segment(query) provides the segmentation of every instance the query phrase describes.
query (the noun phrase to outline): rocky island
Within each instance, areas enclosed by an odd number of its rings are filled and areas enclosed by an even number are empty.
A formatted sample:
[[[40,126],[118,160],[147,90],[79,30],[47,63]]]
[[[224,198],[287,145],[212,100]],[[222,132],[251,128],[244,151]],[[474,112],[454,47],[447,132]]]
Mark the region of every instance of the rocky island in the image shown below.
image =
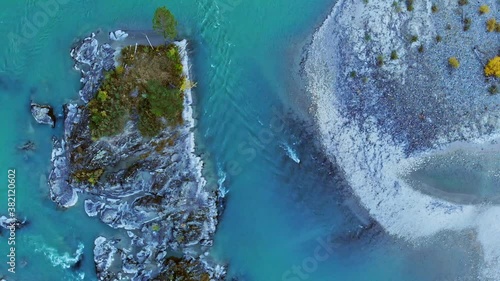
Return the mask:
[[[62,138],[53,138],[52,169],[48,178],[51,197],[61,208],[68,208],[76,204],[79,196],[84,198],[85,212],[92,217],[96,217],[109,226],[119,230],[117,237],[99,237],[95,238],[94,257],[98,280],[223,280],[225,275],[225,268],[211,259],[208,253],[217,224],[220,198],[217,190],[209,190],[202,174],[202,161],[195,153],[193,129],[191,84],[186,40],[172,42],[176,35],[175,20],[167,8],[160,8],[155,15],[154,23],[156,29],[160,29],[169,43],[151,33],[115,31],[110,33],[108,38],[98,38],[100,34],[93,34],[80,42],[72,49],[71,54],[76,63],[74,68],[81,72],[83,86],[80,92],[81,101],[64,105],[64,130]],[[41,116],[40,120],[53,125],[47,117]]]
[[[453,165],[457,150],[475,153],[498,153],[497,141],[500,131],[500,97],[497,93],[500,74],[500,34],[498,1],[413,1],[375,1],[339,0],[328,17],[314,35],[305,57],[303,67],[311,102],[310,111],[314,116],[320,143],[327,156],[341,168],[354,193],[373,218],[389,233],[418,244],[425,238],[445,230],[459,231],[470,230],[474,232],[484,260],[478,274],[482,280],[500,280],[500,245],[495,237],[499,230],[500,207],[491,201],[479,201],[453,194],[454,200],[441,196],[436,187],[428,186],[425,192],[415,182],[408,179],[408,175],[426,165],[438,154],[448,159],[444,165]],[[467,161],[461,161],[463,170],[469,170]]]

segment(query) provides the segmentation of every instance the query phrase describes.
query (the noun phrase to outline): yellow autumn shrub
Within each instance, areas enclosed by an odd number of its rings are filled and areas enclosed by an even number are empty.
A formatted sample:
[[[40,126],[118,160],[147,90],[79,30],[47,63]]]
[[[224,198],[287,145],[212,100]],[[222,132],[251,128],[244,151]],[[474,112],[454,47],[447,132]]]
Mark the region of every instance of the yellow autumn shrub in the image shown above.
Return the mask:
[[[456,69],[457,68],[460,66],[459,60],[455,57],[450,57],[448,60],[449,65],[454,68]]]
[[[488,76],[494,76],[498,78],[500,77],[500,56],[495,56],[497,57],[492,58],[485,67],[484,70],[485,75]]]

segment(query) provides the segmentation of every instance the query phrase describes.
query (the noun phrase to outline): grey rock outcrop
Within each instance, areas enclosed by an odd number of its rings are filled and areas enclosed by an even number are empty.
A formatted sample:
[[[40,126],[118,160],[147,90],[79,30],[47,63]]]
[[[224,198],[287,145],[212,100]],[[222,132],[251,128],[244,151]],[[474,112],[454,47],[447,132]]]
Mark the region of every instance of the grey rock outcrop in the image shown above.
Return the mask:
[[[56,118],[53,111],[52,107],[47,105],[42,105],[35,103],[31,102],[30,109],[31,107],[31,112],[33,116],[37,123],[42,124],[50,125],[51,127],[55,127]]]
[[[104,75],[104,71],[108,71],[114,68],[114,54],[115,50],[108,44],[104,44],[100,45],[94,33],[89,37],[85,38],[78,46],[72,49],[70,55],[76,61],[75,69],[80,71],[82,75],[81,82],[83,83],[83,87],[79,92],[80,97],[84,103],[88,103],[92,98],[99,87]]]

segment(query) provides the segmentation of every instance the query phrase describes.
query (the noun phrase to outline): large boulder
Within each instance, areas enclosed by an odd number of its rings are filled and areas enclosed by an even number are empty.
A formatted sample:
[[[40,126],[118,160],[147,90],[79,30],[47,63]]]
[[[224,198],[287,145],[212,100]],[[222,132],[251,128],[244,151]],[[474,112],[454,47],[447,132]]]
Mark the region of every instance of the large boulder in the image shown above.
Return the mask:
[[[53,111],[52,107],[47,105],[42,105],[35,103],[31,102],[31,112],[37,123],[50,125],[51,127],[55,127],[56,118]]]
[[[115,50],[108,44],[104,44],[100,45],[93,32],[90,37],[85,38],[79,45],[72,49],[70,54],[75,61],[75,69],[79,70],[82,75],[81,82],[83,83],[83,87],[79,92],[80,97],[84,103],[88,103],[93,97],[100,85],[100,83],[103,78],[103,72],[108,71],[114,68],[114,54]]]

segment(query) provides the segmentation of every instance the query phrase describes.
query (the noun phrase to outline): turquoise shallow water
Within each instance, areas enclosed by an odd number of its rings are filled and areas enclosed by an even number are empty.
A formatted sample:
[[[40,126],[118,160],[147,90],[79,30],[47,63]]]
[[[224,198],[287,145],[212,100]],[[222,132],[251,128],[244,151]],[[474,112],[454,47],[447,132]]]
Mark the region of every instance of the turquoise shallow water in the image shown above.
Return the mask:
[[[9,39],[0,46],[0,112],[1,128],[0,173],[7,177],[7,168],[16,168],[18,172],[18,214],[32,222],[17,234],[17,273],[6,275],[12,280],[78,280],[83,273],[85,280],[95,280],[92,258],[93,241],[97,235],[116,236],[115,231],[84,214],[81,199],[78,205],[68,210],[58,210],[48,197],[46,182],[51,148],[51,136],[61,134],[61,125],[54,129],[35,124],[29,113],[29,99],[56,106],[75,98],[79,85],[77,72],[73,70],[69,52],[72,42],[98,29],[148,29],[154,8],[166,4],[179,19],[181,36],[190,39],[193,73],[198,84],[195,91],[196,101],[198,152],[205,160],[205,173],[210,185],[216,185],[218,181],[229,190],[227,207],[215,240],[213,255],[230,266],[229,275],[244,280],[266,281],[271,280],[472,280],[474,260],[466,244],[458,249],[450,236],[425,243],[416,248],[386,235],[376,226],[367,232],[359,233],[359,222],[343,202],[348,193],[337,180],[336,173],[315,150],[301,123],[293,121],[294,96],[298,93],[291,67],[303,43],[326,16],[334,3],[330,1],[283,0],[269,1],[260,0],[120,1],[64,1],[44,22],[40,15],[43,11],[39,4],[44,1],[2,1],[0,13],[0,36]],[[64,268],[64,260],[74,255],[80,243],[84,243],[84,259],[79,269]],[[41,25],[26,40],[14,41],[10,33],[26,37],[25,29],[35,20]],[[19,152],[16,147],[27,140],[33,140],[38,147],[34,153]],[[0,215],[6,212],[6,185],[0,187]],[[4,231],[0,239],[0,259],[6,259],[7,248]],[[0,275],[7,274],[6,262],[0,260]],[[294,154],[301,160],[299,164],[293,161]]]
[[[500,178],[498,155],[495,151],[468,150],[457,150],[444,155],[435,156],[428,159],[417,169],[408,176],[422,187],[422,191],[431,193],[438,190],[443,197],[451,200],[472,202],[477,203],[492,202],[497,203],[500,199],[500,192],[498,183]]]

